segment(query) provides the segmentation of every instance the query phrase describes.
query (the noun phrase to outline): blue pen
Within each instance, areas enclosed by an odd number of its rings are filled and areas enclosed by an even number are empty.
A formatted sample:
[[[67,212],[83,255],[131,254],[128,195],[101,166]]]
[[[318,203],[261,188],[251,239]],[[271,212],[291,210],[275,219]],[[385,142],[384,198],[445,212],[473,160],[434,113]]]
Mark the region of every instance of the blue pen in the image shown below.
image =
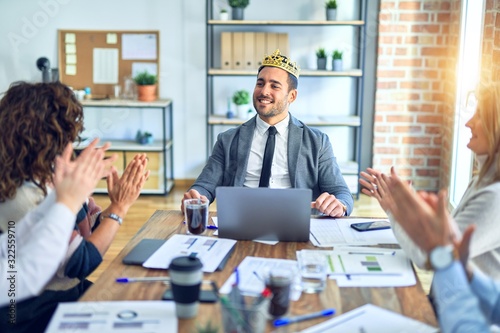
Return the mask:
[[[273,324],[274,324],[275,327],[287,325],[289,324],[307,320],[313,319],[324,316],[329,316],[335,314],[335,309],[331,308],[332,309],[327,309],[317,312],[309,314],[294,317],[288,318],[283,318],[275,320]]]
[[[240,278],[238,269],[237,266],[234,270],[235,277],[235,281],[234,285],[239,286]]]
[[[115,280],[118,283],[122,283],[143,282],[153,282],[162,281],[168,283],[171,281],[170,277],[120,277]],[[210,280],[202,280],[203,285],[204,284],[210,284],[213,282]]]

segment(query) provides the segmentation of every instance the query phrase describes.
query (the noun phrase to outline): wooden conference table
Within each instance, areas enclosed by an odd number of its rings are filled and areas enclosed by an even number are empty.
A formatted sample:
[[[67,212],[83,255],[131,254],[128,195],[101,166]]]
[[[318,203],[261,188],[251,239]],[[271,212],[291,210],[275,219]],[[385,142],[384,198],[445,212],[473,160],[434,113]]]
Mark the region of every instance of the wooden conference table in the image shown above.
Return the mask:
[[[163,282],[147,282],[123,284],[114,282],[117,277],[152,277],[167,276],[169,271],[147,269],[142,267],[122,264],[122,259],[143,238],[167,239],[176,233],[185,233],[185,226],[182,222],[183,216],[180,211],[165,211],[157,210],[125,247],[89,290],[84,294],[80,301],[153,300],[160,300],[167,287]],[[290,315],[297,315],[309,313],[332,307],[336,309],[336,315],[346,312],[368,303],[382,307],[437,327],[436,317],[418,279],[417,285],[409,287],[369,288],[338,288],[334,280],[328,280],[326,289],[318,294],[302,294],[299,300],[291,303]],[[208,274],[204,273],[204,279],[214,280],[220,288],[231,274],[236,266],[247,256],[296,259],[296,250],[315,248],[310,242],[299,243],[289,242],[281,242],[273,246],[251,241],[238,241],[232,254],[223,271]],[[196,324],[203,325],[209,321],[217,324],[222,332],[220,303],[200,303],[199,313],[196,318],[179,320],[178,332],[195,332]],[[324,317],[287,326],[285,330],[291,332],[301,330],[326,320]],[[271,332],[272,326],[269,321],[267,331]],[[213,231],[209,230],[207,235],[211,235]]]

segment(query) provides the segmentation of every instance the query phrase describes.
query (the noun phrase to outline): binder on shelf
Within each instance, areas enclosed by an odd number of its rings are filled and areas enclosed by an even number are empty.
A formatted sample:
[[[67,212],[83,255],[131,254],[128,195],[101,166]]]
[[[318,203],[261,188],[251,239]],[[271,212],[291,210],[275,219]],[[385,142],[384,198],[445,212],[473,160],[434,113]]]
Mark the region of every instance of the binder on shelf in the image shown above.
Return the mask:
[[[232,69],[232,33],[230,32],[222,32],[221,35],[221,69]]]
[[[268,53],[266,52],[267,44],[267,34],[264,32],[255,32],[254,35],[254,59],[255,67],[258,68],[262,65],[262,60]]]
[[[244,36],[243,38],[244,33],[242,32],[233,32],[232,35],[232,56],[233,60],[232,65],[232,69],[239,70],[244,69]]]
[[[280,49],[280,52],[288,57],[290,57],[289,43],[288,34],[286,33],[278,33],[278,47],[276,48]]]
[[[269,54],[270,54],[275,51],[278,47],[278,34],[276,33],[267,33],[266,48],[266,55]]]
[[[244,46],[244,63],[243,68],[248,69],[254,69],[256,68],[254,56],[254,37],[255,37],[253,32],[247,32],[243,34]]]

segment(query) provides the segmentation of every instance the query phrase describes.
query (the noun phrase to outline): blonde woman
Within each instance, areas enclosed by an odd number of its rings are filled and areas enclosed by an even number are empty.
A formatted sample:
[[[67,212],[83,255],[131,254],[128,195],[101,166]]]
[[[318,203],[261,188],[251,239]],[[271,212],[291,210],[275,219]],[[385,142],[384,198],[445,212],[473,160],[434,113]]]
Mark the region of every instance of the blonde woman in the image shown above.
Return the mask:
[[[497,220],[500,215],[500,161],[498,157],[500,146],[500,84],[481,84],[477,90],[476,94],[478,102],[477,108],[473,116],[465,125],[471,130],[471,137],[467,146],[476,156],[478,171],[471,181],[460,202],[451,214],[459,229],[453,231],[459,238],[462,232],[472,223],[476,224],[476,230],[472,238],[470,248],[470,262],[491,277],[500,280],[500,243],[497,238],[500,233],[500,225]],[[373,169],[369,169],[365,172],[361,172],[360,184],[364,186],[363,193],[377,198],[382,207],[387,210],[387,198],[390,194],[381,177],[381,173]],[[410,239],[395,220],[391,218],[394,233],[401,246],[416,264],[420,267],[425,267],[427,256]],[[393,198],[396,203],[398,198]]]

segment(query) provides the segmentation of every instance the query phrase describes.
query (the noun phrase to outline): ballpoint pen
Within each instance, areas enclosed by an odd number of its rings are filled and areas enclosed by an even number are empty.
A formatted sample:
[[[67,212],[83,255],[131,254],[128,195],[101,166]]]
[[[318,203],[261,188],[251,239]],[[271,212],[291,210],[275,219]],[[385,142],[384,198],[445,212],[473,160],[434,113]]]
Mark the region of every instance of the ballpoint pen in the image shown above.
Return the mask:
[[[329,273],[328,276],[344,276],[349,280],[353,279],[352,278],[352,277],[363,276],[380,277],[381,276],[401,276],[404,274],[400,273]]]
[[[348,252],[348,254],[363,255],[390,255],[394,256],[396,253],[396,251],[388,252],[360,252],[350,251],[352,252]]]
[[[238,286],[240,281],[240,278],[238,269],[237,266],[234,270],[235,277],[235,281],[233,285],[234,285]]]
[[[253,273],[258,279],[264,283],[265,283],[265,280],[255,271],[253,271]]]
[[[144,282],[158,282],[156,281],[170,282],[170,277],[121,277],[120,278],[116,278],[116,282],[121,283]],[[207,284],[211,283],[211,281],[209,280],[203,280],[202,283]]]
[[[240,278],[239,272],[237,266],[234,270],[235,277],[235,281],[232,285],[232,289],[228,295],[229,300],[235,305],[241,306],[244,310],[245,306],[245,301],[243,297],[239,288]]]
[[[327,309],[317,312],[309,314],[293,317],[276,319],[273,323],[275,327],[282,326],[306,320],[314,319],[319,317],[328,316],[335,314],[335,309],[331,308],[332,309]]]
[[[266,287],[260,294],[252,303],[251,308],[253,310],[257,309],[259,306],[266,298],[270,298],[272,295],[272,293],[270,289]]]

